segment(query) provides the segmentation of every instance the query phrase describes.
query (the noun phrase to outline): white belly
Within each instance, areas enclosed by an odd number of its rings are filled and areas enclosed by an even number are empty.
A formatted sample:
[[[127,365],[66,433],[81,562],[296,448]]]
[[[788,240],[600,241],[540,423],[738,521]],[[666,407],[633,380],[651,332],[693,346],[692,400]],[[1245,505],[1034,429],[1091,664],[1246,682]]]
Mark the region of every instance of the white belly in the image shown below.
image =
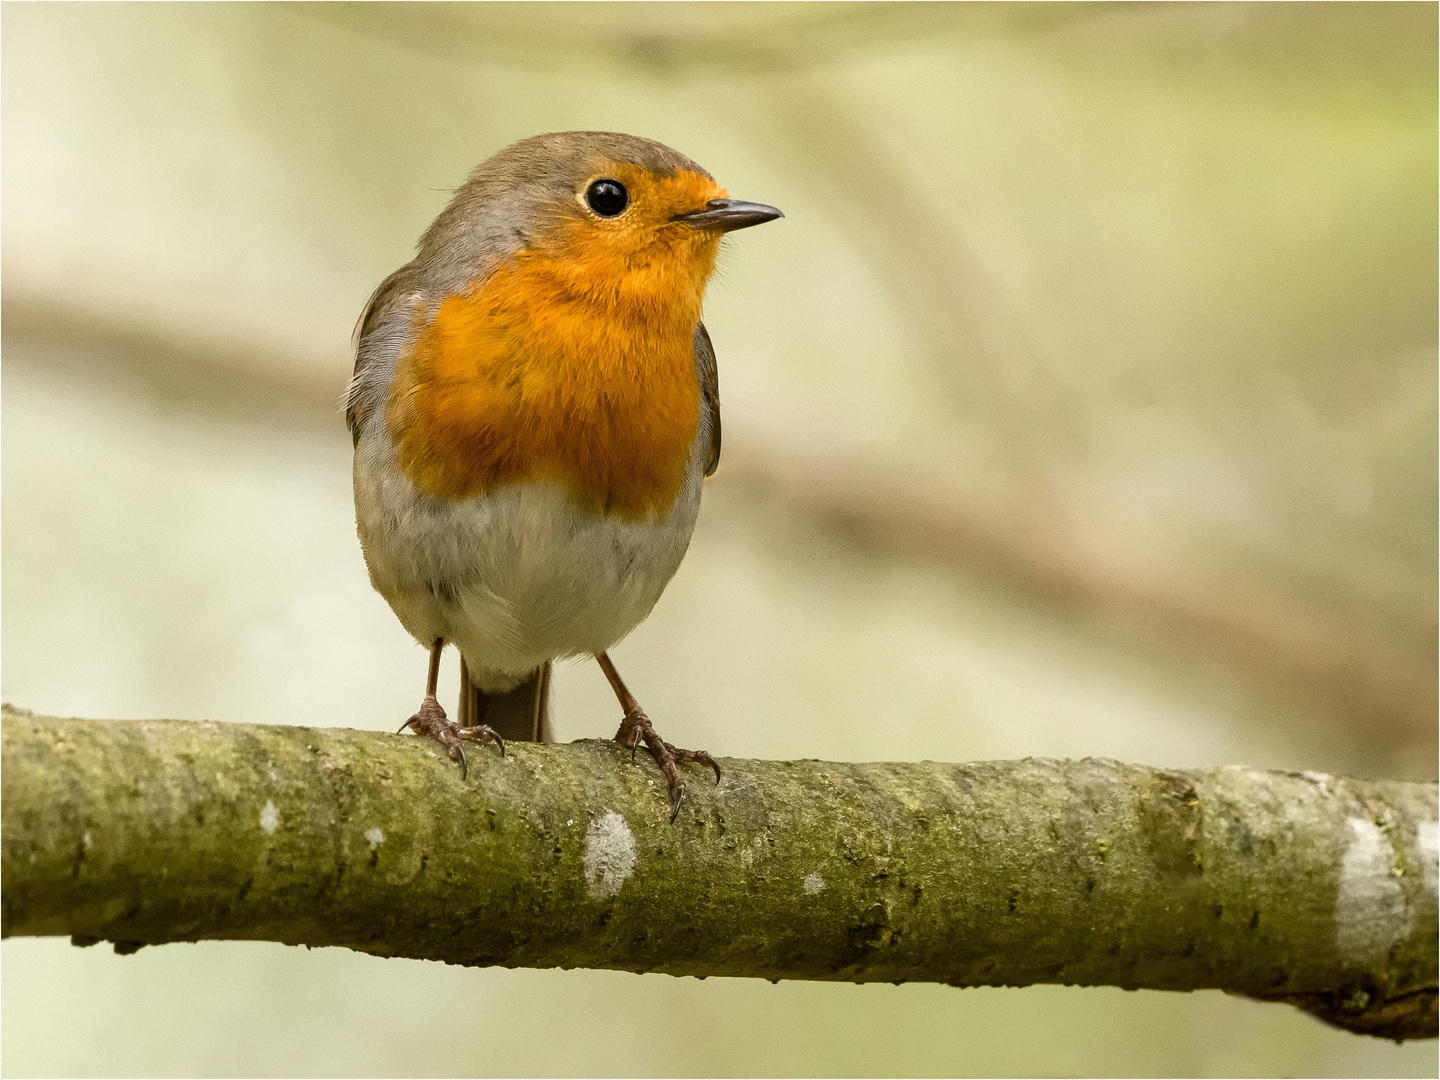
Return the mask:
[[[358,530],[374,587],[386,598],[405,627],[423,645],[442,637],[458,647],[477,686],[490,693],[511,689],[545,660],[600,652],[613,646],[648,615],[685,554],[698,512],[703,462],[699,439],[693,449],[684,485],[670,512],[662,519],[636,522],[579,510],[558,484],[518,483],[472,499],[453,501],[423,495],[397,470],[390,448],[370,431],[362,438],[356,454],[354,480]]]

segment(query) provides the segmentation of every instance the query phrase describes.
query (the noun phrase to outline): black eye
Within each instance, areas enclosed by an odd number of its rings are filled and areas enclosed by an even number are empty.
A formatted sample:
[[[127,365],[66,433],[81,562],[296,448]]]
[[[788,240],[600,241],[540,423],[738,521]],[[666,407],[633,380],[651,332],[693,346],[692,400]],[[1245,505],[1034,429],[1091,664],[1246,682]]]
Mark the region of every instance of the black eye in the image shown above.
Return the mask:
[[[629,197],[625,186],[612,179],[600,179],[593,182],[586,191],[586,202],[595,213],[603,217],[614,217],[622,213],[628,205]]]

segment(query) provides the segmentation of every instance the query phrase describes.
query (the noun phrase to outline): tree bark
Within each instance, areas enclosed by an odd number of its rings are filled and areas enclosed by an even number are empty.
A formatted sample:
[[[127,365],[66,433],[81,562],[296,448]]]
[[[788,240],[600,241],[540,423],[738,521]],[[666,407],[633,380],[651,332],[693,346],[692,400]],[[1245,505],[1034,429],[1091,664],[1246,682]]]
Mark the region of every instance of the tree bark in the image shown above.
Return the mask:
[[[606,968],[686,975],[996,985],[1055,983],[1178,990],[1209,988],[1297,1005],[1349,1030],[1399,1039],[1437,1035],[1436,786],[1229,767],[1178,772],[1097,759],[946,764],[723,760],[724,782],[687,765],[688,796],[673,826],[659,769],[607,742],[471,748],[468,782],[431,741],[368,731],[176,721],[99,721],[42,717],[6,708],[3,721],[3,935],[70,935],[78,945],[109,939],[123,953],[147,944],[208,939],[268,940],[475,965]]]

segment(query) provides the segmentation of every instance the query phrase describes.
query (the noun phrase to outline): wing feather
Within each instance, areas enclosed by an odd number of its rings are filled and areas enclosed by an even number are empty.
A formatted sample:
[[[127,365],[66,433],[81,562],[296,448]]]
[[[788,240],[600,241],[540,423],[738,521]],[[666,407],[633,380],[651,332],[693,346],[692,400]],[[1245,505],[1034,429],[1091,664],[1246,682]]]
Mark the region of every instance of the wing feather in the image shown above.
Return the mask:
[[[358,442],[361,429],[377,395],[384,388],[375,386],[379,368],[385,361],[376,353],[381,352],[382,323],[400,298],[410,289],[414,266],[413,262],[390,274],[372,293],[357,322],[353,336],[356,357],[353,372],[346,393],[346,421],[354,442]],[[390,356],[389,363],[393,364],[394,357]]]
[[[721,421],[718,382],[718,369],[713,344],[703,323],[698,323],[694,337],[697,372],[704,404],[709,422],[709,444],[704,474],[707,478],[714,473],[718,465],[721,449]]]

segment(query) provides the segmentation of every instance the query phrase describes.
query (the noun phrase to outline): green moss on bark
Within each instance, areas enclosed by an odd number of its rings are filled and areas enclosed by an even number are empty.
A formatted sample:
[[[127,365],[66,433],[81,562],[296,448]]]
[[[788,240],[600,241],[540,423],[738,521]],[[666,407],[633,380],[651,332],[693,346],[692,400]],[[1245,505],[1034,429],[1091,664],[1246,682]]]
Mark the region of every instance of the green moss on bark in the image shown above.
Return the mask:
[[[605,742],[472,749],[469,781],[426,740],[364,731],[166,721],[107,722],[39,717],[7,710],[3,723],[3,933],[134,944],[206,939],[261,939],[477,965],[591,967],[697,975],[994,985],[1058,983],[1180,990],[1212,988],[1300,1005],[1350,1029],[1395,1037],[1434,1036],[1436,982],[1435,785],[1347,779],[1230,768],[1175,773],[1105,760],[856,764],[727,760],[718,788],[696,769],[681,816],[671,826],[659,770]]]

